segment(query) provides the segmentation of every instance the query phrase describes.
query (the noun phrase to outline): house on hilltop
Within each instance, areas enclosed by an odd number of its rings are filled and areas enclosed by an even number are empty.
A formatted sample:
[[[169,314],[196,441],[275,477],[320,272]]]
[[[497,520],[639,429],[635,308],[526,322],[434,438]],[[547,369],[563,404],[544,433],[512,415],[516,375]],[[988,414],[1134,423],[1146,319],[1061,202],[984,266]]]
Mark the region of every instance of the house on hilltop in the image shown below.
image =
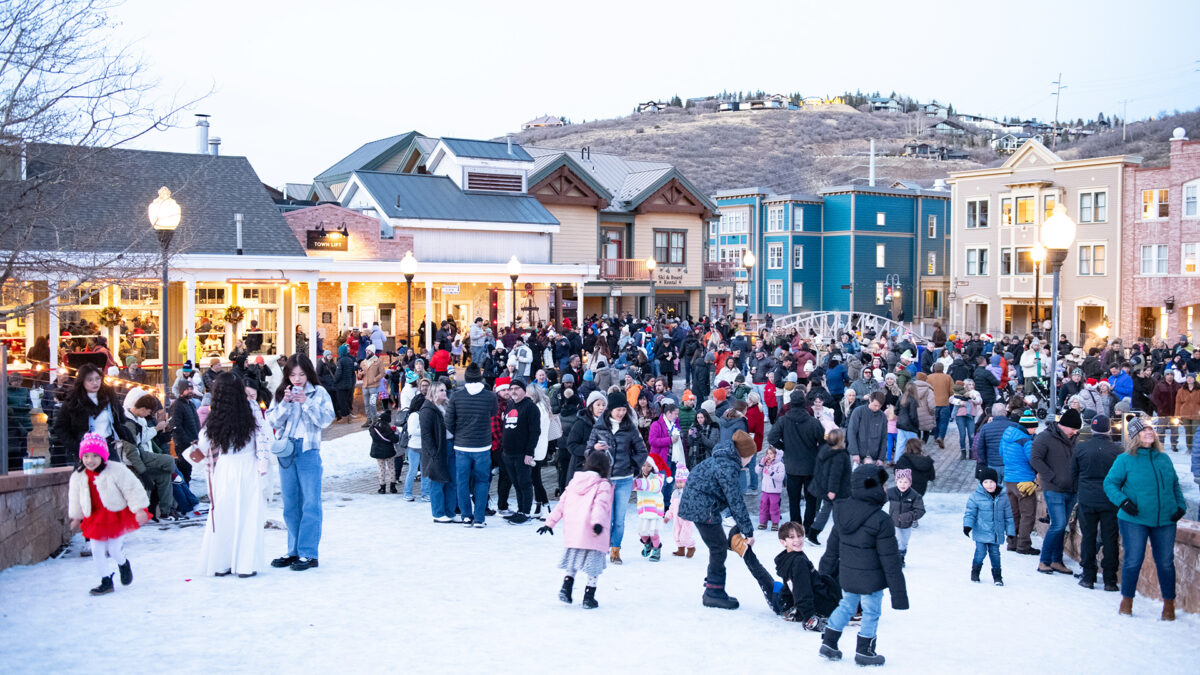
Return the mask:
[[[649,101],[637,104],[637,113],[656,113],[668,107],[669,104],[655,101]]]
[[[936,100],[921,106],[922,112],[928,117],[940,118],[945,119],[949,117],[949,107],[939,104]]]
[[[549,115],[546,115],[533,119],[522,124],[522,130],[538,128],[558,127],[565,126],[561,118]]]
[[[871,112],[886,112],[893,113],[902,111],[902,107],[898,100],[890,97],[873,97],[867,100],[871,108]]]

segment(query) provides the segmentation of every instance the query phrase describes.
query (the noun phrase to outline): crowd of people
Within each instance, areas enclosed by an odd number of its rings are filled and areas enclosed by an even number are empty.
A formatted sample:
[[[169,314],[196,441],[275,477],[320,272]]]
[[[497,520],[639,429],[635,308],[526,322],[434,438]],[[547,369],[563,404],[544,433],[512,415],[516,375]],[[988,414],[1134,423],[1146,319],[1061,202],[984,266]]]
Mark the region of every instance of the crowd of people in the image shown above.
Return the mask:
[[[97,432],[113,450],[140,449],[127,464],[149,489],[151,515],[177,514],[159,475],[203,466],[209,473],[211,533],[205,531],[205,573],[252,576],[263,544],[236,524],[261,520],[265,477],[273,457],[279,468],[289,550],[270,564],[300,571],[319,564],[321,431],[338,420],[364,422],[370,441],[363,450],[378,462],[379,492],[429,503],[433,522],[483,528],[496,516],[517,527],[537,520],[542,534],[564,533],[562,601],[572,602],[576,575],[586,575],[583,607],[596,608],[598,578],[607,565],[624,564],[626,515],[635,508],[641,557],[658,563],[670,527],[675,556],[692,557],[698,537],[710,554],[702,603],[731,610],[740,604],[725,592],[725,559],[731,549],[744,560],[773,612],[823,634],[822,655],[839,659],[838,638],[853,618],[861,616],[855,659],[861,663],[883,663],[875,648],[884,588],[890,590],[893,609],[906,609],[905,556],[925,511],[923,497],[937,476],[930,450],[946,448],[951,418],[957,427],[958,461],[974,460],[978,487],[966,500],[962,532],[976,544],[969,578],[978,581],[986,557],[996,585],[1003,585],[1000,550],[1039,556],[1039,573],[1072,573],[1062,562],[1066,522],[1076,508],[1083,538],[1081,586],[1120,590],[1122,614],[1130,612],[1139,570],[1149,541],[1164,599],[1163,619],[1174,618],[1173,537],[1186,506],[1159,428],[1190,429],[1188,401],[1195,382],[1191,346],[1122,349],[1120,340],[1088,352],[1063,343],[1057,365],[1040,340],[946,335],[938,325],[929,341],[904,333],[844,332],[836,338],[740,330],[735,321],[600,316],[574,326],[492,331],[480,317],[463,333],[451,318],[441,323],[428,348],[384,350],[379,327],[345,332],[314,366],[303,354],[265,363],[240,344],[227,371],[219,363],[180,374],[170,415],[162,415],[149,400],[116,402],[96,373],[81,371],[57,418],[67,451],[86,457],[84,435]],[[755,533],[769,528],[784,544],[772,575],[754,556]],[[1057,395],[1067,406],[1047,423],[1036,412],[1054,369],[1063,376]],[[153,439],[166,432],[185,461],[157,464]],[[1039,491],[1050,523],[1040,551],[1031,545]],[[802,552],[828,532],[817,567]],[[1118,579],[1116,550],[1119,534],[1126,554]],[[746,505],[751,494],[759,504],[756,526]],[[100,551],[121,565],[120,547]],[[78,469],[89,477],[102,474],[84,461]],[[1090,377],[1098,366],[1108,378]]]

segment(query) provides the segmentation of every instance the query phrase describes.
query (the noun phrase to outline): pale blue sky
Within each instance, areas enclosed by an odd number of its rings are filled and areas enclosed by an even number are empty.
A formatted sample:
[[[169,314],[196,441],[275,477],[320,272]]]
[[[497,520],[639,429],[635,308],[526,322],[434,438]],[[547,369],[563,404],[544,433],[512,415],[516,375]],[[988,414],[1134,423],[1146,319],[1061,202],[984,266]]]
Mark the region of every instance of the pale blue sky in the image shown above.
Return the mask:
[[[876,1],[842,2],[689,1],[521,2],[458,0],[437,2],[210,0],[202,3],[171,0],[131,0],[118,11],[121,37],[134,38],[166,95],[216,90],[193,111],[212,114],[212,133],[223,138],[222,153],[248,156],[265,183],[305,182],[365,141],[414,129],[426,134],[488,138],[517,130],[522,122],[549,112],[579,121],[629,114],[636,102],[678,94],[684,98],[740,89],[834,95],[848,89],[892,91],[952,103],[959,112],[1053,119],[1052,82],[1063,72],[1062,119],[1118,113],[1127,98],[1129,119],[1200,106],[1200,47],[1194,37],[1199,20],[1194,2],[1090,0],[916,3]],[[182,128],[149,136],[136,146],[187,152],[193,149],[191,113],[180,117]]]

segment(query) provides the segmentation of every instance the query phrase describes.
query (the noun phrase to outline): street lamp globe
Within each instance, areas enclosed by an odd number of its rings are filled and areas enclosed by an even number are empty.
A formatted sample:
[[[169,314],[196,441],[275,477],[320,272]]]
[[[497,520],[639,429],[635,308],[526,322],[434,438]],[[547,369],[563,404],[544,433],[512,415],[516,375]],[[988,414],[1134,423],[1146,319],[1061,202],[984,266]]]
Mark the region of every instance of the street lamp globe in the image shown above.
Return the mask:
[[[746,249],[743,256],[742,263],[744,267],[748,270],[753,267],[756,263],[756,258],[752,251],[748,249]]]
[[[400,268],[401,274],[408,278],[410,278],[416,274],[418,263],[410,249],[405,255],[400,262]]]
[[[657,263],[654,257],[650,257],[646,259],[645,264],[648,271],[652,272],[656,269]]]
[[[1034,263],[1040,264],[1045,262],[1047,253],[1046,247],[1039,241],[1033,245],[1031,252],[1031,258]]]
[[[164,186],[159,189],[157,198],[150,203],[148,209],[149,219],[154,229],[162,231],[173,231],[179,226],[181,219],[181,206],[172,198],[170,190]]]
[[[1041,243],[1048,249],[1063,250],[1069,248],[1075,237],[1076,231],[1076,223],[1067,214],[1065,206],[1060,203],[1055,206],[1052,216],[1043,223],[1041,230]]]
[[[507,267],[506,267],[508,275],[513,278],[519,277],[521,272],[521,264],[514,254],[507,263]]]

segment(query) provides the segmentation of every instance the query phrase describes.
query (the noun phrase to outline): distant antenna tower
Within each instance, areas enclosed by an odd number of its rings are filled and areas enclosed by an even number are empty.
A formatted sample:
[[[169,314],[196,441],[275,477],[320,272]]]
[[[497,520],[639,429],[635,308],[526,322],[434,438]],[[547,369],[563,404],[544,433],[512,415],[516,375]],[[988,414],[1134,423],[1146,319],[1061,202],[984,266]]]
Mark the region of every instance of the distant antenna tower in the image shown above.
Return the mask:
[[[1059,114],[1059,106],[1061,99],[1061,91],[1067,88],[1062,82],[1061,71],[1057,80],[1051,83],[1057,89],[1052,93],[1056,98],[1056,103],[1053,134],[1052,145],[1052,151],[1056,148],[1057,139],[1059,134],[1058,124]]]

